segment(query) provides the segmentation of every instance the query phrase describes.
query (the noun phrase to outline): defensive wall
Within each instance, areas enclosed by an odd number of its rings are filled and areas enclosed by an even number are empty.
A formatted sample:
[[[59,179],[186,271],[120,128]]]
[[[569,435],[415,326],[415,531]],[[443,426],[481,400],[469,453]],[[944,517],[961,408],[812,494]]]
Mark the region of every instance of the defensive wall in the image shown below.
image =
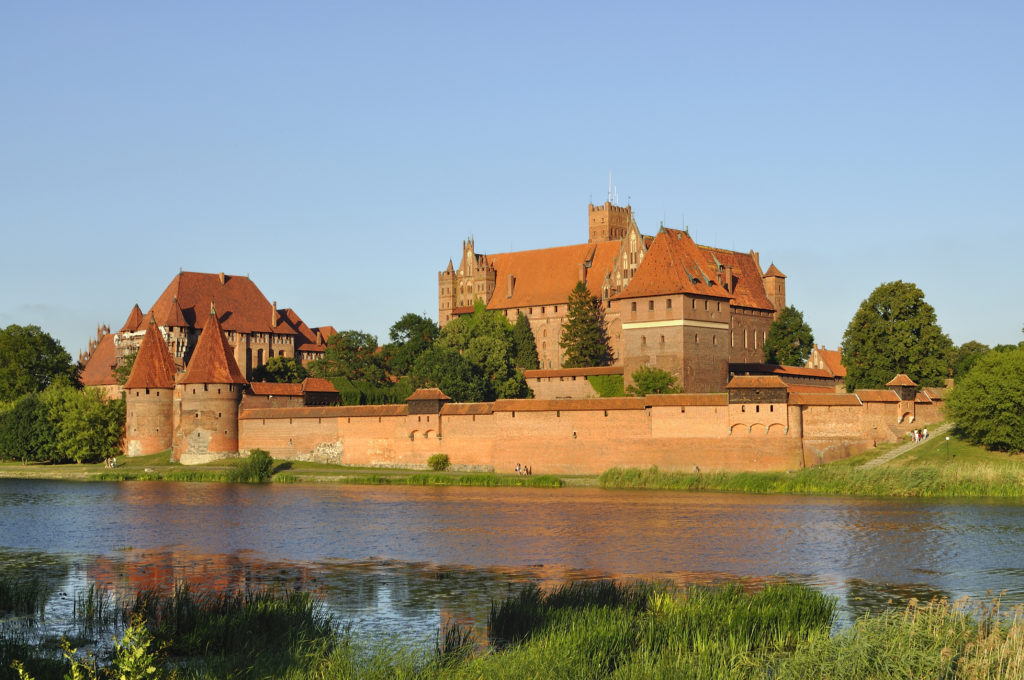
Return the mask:
[[[518,463],[531,467],[534,474],[596,474],[615,466],[644,467],[655,465],[664,470],[739,471],[791,470],[846,458],[880,442],[896,440],[909,430],[942,419],[938,404],[927,397],[904,400],[890,390],[891,399],[868,394],[866,401],[856,394],[795,394],[759,378],[749,378],[750,386],[716,394],[653,395],[633,398],[554,400],[532,399],[470,404],[423,401],[399,405],[247,408],[239,414],[239,450],[266,449],[276,459],[318,461],[360,466],[424,468],[430,455],[446,453],[455,469],[511,472]]]

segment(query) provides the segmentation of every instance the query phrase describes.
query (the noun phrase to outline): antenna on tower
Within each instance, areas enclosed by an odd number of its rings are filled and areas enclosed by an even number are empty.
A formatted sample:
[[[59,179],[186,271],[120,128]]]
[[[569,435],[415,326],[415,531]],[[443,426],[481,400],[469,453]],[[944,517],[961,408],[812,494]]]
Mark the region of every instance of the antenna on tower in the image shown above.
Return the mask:
[[[612,202],[613,204],[618,205],[619,201],[617,193],[617,187],[615,187]]]
[[[609,173],[608,196],[608,202],[612,202],[612,175],[610,171]]]

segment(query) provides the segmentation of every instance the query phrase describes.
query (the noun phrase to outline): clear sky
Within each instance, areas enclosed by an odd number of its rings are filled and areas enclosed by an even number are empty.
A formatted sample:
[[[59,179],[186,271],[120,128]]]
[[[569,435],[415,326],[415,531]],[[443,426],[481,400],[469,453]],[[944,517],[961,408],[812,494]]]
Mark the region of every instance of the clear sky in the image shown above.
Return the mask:
[[[480,253],[584,243],[588,203],[606,200],[609,172],[621,203],[630,201],[642,232],[686,225],[698,243],[760,253],[763,267],[773,261],[788,277],[788,301],[804,312],[818,342],[835,347],[858,305],[879,283],[899,279],[919,284],[953,342],[1017,343],[1024,320],[1020,278],[1024,211],[1024,3],[1014,2],[779,2],[554,3],[550,2],[179,2],[7,3],[0,14],[0,227],[0,325],[38,323],[76,356],[102,321],[117,331],[136,302],[146,311],[180,269],[249,275],[270,299],[294,308],[308,324],[365,330],[385,341],[388,327],[407,311],[437,316],[437,275],[472,234]]]

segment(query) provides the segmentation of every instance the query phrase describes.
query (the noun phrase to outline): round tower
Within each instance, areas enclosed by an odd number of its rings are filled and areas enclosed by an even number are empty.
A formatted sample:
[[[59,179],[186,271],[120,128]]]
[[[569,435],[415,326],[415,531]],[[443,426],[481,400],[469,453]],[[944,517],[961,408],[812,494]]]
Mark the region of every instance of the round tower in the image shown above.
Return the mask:
[[[185,373],[180,381],[180,402],[178,424],[174,440],[173,460],[187,464],[238,454],[238,417],[239,405],[246,381],[240,370],[224,335],[212,304],[211,312],[190,359]]]
[[[175,366],[162,335],[151,316],[130,374],[123,387],[126,395],[126,413],[124,451],[127,456],[143,456],[171,449],[173,440],[173,400],[175,381]]]

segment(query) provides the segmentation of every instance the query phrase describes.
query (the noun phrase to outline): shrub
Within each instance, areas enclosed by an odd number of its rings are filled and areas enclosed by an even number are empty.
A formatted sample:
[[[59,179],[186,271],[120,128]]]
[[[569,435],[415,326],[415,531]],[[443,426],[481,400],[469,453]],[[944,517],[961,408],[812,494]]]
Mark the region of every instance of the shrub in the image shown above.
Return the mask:
[[[273,460],[268,451],[260,449],[253,449],[246,458],[238,461],[230,476],[230,481],[237,482],[261,483],[271,480],[273,465]]]
[[[427,463],[431,470],[438,471],[444,471],[450,468],[450,460],[447,454],[434,454],[428,458]]]
[[[629,386],[626,391],[631,396],[645,396],[649,394],[658,394],[677,393],[681,391],[677,385],[677,379],[675,375],[662,369],[644,366],[635,371],[631,376],[634,384]]]

